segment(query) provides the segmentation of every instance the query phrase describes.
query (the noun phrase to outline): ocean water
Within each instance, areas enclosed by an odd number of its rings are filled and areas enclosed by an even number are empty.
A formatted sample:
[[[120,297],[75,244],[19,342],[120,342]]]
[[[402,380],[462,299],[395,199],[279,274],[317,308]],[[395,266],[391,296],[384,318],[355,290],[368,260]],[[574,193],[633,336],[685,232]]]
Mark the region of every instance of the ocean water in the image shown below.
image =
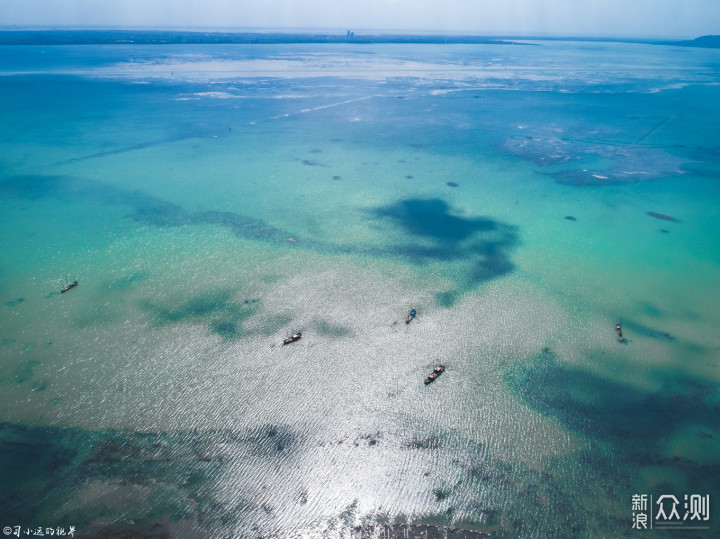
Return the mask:
[[[452,526],[510,537],[615,536],[633,534],[632,495],[710,495],[706,535],[720,528],[720,368],[720,51],[618,43],[531,42],[521,45],[6,46],[0,49],[0,385],[0,526],[73,527],[86,534],[110,530],[164,531],[173,537],[349,537],[355,527],[410,522]],[[447,366],[444,375],[427,387],[422,382],[436,363]],[[286,347],[281,340],[299,330],[304,338]],[[60,295],[64,281],[78,279],[79,287]],[[623,323],[625,342],[615,338],[615,322]],[[409,325],[403,321],[413,307],[419,314]]]

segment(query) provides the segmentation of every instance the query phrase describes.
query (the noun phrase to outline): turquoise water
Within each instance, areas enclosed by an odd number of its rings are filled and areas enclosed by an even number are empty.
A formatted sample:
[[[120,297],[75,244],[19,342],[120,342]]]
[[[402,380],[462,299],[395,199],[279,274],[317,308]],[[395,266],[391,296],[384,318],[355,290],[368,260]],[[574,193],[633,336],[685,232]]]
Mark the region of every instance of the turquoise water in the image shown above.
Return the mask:
[[[391,522],[424,522],[486,531],[505,536],[608,536],[632,533],[632,494],[720,494],[720,331],[720,144],[720,51],[636,44],[542,42],[526,46],[345,45],[12,47],[0,48],[0,213],[3,253],[0,263],[0,452],[0,524],[27,526],[164,530],[176,537],[344,537],[357,525]],[[447,371],[429,387],[422,380],[440,362]],[[283,348],[282,339],[299,330],[304,339]],[[63,281],[76,279],[80,286],[61,296]],[[622,321],[626,343],[615,339],[615,322]],[[710,530],[720,525],[711,500]],[[413,307],[419,314],[410,325],[402,322]]]

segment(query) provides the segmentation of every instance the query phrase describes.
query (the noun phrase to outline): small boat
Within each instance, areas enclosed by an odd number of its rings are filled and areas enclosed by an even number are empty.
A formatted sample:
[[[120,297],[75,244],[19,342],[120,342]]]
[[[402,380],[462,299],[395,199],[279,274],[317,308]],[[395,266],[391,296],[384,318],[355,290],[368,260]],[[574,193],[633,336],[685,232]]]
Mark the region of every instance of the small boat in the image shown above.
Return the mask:
[[[622,328],[620,323],[617,323],[616,326],[616,333],[619,339],[622,339],[623,337],[622,332]]]
[[[72,289],[73,288],[78,286],[78,282],[77,280],[67,284],[61,289],[61,293],[64,293]]]
[[[289,344],[298,340],[302,337],[302,333],[298,332],[299,333],[294,334],[290,337],[286,338],[283,342],[283,346]]]
[[[416,314],[416,310],[412,309],[410,313],[406,319],[406,324],[408,324],[412,321]]]
[[[434,381],[444,372],[445,368],[443,365],[439,365],[434,368],[432,373],[428,375],[429,376],[425,379],[424,384],[427,385]]]

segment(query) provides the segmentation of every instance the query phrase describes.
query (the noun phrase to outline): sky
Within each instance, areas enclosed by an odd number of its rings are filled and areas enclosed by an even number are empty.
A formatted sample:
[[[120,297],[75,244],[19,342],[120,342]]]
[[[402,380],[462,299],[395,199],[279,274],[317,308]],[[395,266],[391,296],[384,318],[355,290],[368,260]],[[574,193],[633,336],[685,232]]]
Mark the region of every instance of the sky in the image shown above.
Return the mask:
[[[361,34],[363,30],[415,32],[461,32],[485,34],[687,38],[720,33],[720,0],[0,0],[0,26],[46,26],[147,27],[225,29],[323,29],[340,31],[351,30]]]

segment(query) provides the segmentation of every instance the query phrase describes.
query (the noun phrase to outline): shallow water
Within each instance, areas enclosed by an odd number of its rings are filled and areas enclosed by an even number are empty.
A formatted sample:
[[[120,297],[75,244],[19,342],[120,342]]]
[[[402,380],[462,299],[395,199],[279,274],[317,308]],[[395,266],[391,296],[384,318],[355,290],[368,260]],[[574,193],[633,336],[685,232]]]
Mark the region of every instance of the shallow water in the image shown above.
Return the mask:
[[[347,536],[357,524],[423,521],[516,536],[618,535],[632,531],[632,494],[718,494],[720,299],[718,104],[720,51],[629,44],[545,42],[526,46],[337,45],[2,47],[0,213],[4,255],[0,264],[0,407],[2,411],[0,513],[2,526],[75,526],[88,533],[106,526],[149,530],[157,524],[174,536],[243,537]],[[422,380],[440,362],[447,371],[429,387]],[[282,338],[302,330],[302,340],[282,347]],[[614,338],[615,322],[623,321],[625,344]],[[80,285],[60,295],[64,279]],[[403,321],[413,307],[419,314],[410,325]],[[712,502],[709,526],[718,526]]]

